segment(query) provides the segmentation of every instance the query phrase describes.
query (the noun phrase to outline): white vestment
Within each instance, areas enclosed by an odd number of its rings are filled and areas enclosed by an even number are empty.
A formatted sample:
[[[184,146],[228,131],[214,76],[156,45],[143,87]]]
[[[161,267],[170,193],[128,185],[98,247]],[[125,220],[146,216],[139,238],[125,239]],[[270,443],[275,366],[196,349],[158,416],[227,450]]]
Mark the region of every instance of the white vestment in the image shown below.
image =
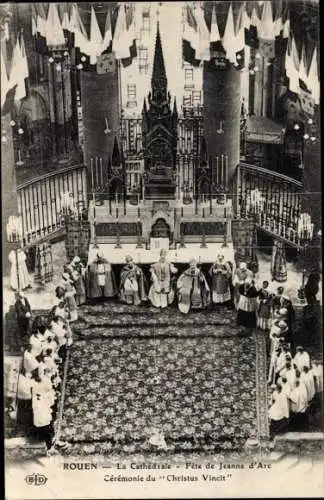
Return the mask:
[[[292,367],[288,370],[285,368],[282,369],[280,373],[280,377],[284,377],[287,379],[287,383],[288,383],[291,390],[294,388],[296,379],[296,373],[294,368]]]
[[[40,334],[34,334],[32,335],[31,336],[29,342],[32,347],[32,350],[35,357],[40,355],[42,351],[44,343],[44,337]]]
[[[300,372],[302,372],[304,366],[310,368],[310,358],[309,354],[305,351],[301,352],[302,353],[297,352],[294,357],[293,362],[297,367]]]
[[[18,249],[17,252],[13,249],[9,254],[9,260],[11,264],[10,277],[10,284],[12,289],[17,290],[23,290],[30,286],[31,282],[29,274],[27,269],[26,262],[26,255],[22,249]]]
[[[323,391],[323,366],[319,364],[313,364],[311,371],[313,375],[316,379],[315,380],[315,384],[316,392],[318,393],[322,393]]]
[[[300,378],[301,382],[303,382],[306,388],[307,392],[307,397],[309,403],[314,397],[316,392],[315,388],[315,384],[314,377],[311,371],[307,372],[309,373],[302,372]]]
[[[35,427],[42,427],[46,426],[50,424],[52,419],[52,412],[51,407],[53,403],[52,402],[51,394],[49,394],[49,389],[47,381],[42,380],[41,382],[35,382],[32,390],[33,392],[32,402],[33,414],[33,421]]]
[[[30,373],[32,372],[39,367],[39,363],[36,359],[34,352],[30,352],[26,350],[24,353],[23,358],[23,366],[26,373]]]
[[[177,269],[171,264],[167,262],[158,262],[151,266],[151,272],[152,284],[150,288],[148,297],[153,306],[160,308],[165,308],[169,305],[174,301],[174,291],[170,285],[171,275],[177,273]]]
[[[278,373],[284,368],[285,368],[287,360],[286,357],[289,353],[287,352],[281,352],[278,357],[277,360],[276,368],[276,372]]]
[[[308,407],[307,392],[305,385],[301,382],[299,386],[294,388],[291,392],[290,398],[291,402],[291,411],[295,413],[305,413]]]
[[[287,396],[284,392],[281,391],[281,392],[275,395],[274,402],[271,406],[269,410],[269,418],[272,420],[278,421],[283,419],[285,418],[289,418],[289,402]]]
[[[277,370],[277,365],[278,355],[276,351],[277,350],[273,350],[271,355],[270,362],[268,380],[268,382],[272,384],[275,382],[275,377]]]

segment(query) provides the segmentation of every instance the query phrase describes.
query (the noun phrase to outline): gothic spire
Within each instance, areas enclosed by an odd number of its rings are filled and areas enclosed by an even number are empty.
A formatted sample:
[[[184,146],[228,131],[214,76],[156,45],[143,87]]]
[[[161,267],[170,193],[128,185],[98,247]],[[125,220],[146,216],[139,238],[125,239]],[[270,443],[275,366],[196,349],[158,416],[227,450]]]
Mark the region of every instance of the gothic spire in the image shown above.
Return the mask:
[[[176,97],[174,97],[173,112],[173,116],[174,118],[178,118],[178,112],[177,108]]]
[[[146,99],[144,96],[144,99],[142,111],[142,115],[146,116],[147,114],[147,110]]]
[[[207,166],[207,146],[206,141],[204,136],[203,136],[201,141],[200,150],[200,164],[206,164]]]
[[[122,160],[118,143],[117,139],[115,136],[114,142],[111,161],[112,162],[112,166],[117,167],[121,165],[121,160]]]
[[[162,91],[166,97],[167,91],[167,80],[165,67],[163,54],[160,34],[159,23],[157,23],[157,30],[155,46],[155,50],[152,75],[151,84],[153,96],[153,101],[154,99],[155,90]]]

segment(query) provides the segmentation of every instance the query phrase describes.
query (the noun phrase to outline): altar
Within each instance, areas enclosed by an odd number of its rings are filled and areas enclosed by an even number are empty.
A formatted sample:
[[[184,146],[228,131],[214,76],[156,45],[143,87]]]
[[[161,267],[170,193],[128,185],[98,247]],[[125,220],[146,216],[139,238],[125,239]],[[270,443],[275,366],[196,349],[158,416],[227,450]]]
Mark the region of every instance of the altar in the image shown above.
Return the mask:
[[[90,234],[91,244],[108,245],[112,249],[120,244],[122,248],[135,248],[139,246],[145,247],[144,254],[148,256],[150,251],[159,251],[163,248],[174,248],[180,244],[193,248],[198,248],[206,243],[208,249],[221,247],[224,242],[229,245],[232,243],[231,225],[233,214],[232,200],[228,198],[223,204],[219,203],[214,199],[209,202],[192,203],[188,205],[183,204],[180,200],[143,200],[135,206],[126,201],[122,203],[109,202],[105,200],[99,204],[90,201],[88,217],[90,227]]]
[[[115,244],[98,244],[95,248],[94,244],[90,244],[88,258],[88,265],[96,258],[97,254],[101,255],[105,258],[112,264],[124,264],[127,255],[131,255],[136,264],[150,264],[159,260],[160,253],[160,249],[151,248],[150,250],[143,248],[137,248],[137,244],[123,244],[121,248],[116,248]],[[201,248],[200,244],[194,243],[190,243],[184,248],[177,248],[168,250],[167,259],[175,264],[188,264],[191,259],[196,259],[199,264],[210,264],[214,262],[218,254],[224,255],[224,260],[234,263],[234,252],[233,245],[230,243],[224,248],[221,243],[209,243],[206,248]]]

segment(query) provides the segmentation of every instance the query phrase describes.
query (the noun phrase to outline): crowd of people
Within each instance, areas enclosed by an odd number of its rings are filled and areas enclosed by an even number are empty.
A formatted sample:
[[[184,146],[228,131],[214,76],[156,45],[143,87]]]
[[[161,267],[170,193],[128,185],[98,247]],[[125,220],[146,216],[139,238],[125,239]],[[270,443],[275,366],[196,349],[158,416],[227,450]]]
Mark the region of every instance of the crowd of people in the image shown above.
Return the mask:
[[[15,305],[20,341],[23,352],[21,369],[18,378],[17,395],[16,400],[12,402],[17,426],[28,436],[32,436],[41,441],[45,442],[48,455],[52,454],[69,445],[55,438],[54,424],[56,420],[62,385],[63,368],[68,349],[73,344],[73,336],[70,323],[77,319],[77,305],[85,302],[85,291],[83,285],[83,267],[79,258],[75,257],[70,265],[64,267],[61,281],[56,288],[53,306],[49,314],[33,317],[30,304],[24,293],[20,291],[16,292],[16,300]]]
[[[303,431],[307,430],[309,417],[321,402],[321,397],[323,390],[323,379],[322,366],[312,360],[308,352],[301,346],[297,346],[294,352],[282,337],[278,337],[273,340],[273,351],[270,369],[271,377],[271,389],[269,414],[270,424],[270,437],[273,438],[276,434],[281,434],[287,431]]]

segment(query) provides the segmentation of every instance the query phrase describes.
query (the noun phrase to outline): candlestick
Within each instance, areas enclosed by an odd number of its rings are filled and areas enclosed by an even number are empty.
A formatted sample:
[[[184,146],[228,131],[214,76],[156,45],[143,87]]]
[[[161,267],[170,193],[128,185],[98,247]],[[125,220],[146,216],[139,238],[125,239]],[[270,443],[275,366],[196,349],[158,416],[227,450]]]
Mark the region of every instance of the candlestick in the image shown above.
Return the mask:
[[[117,206],[118,203],[118,194],[116,191],[115,196],[115,202]]]

